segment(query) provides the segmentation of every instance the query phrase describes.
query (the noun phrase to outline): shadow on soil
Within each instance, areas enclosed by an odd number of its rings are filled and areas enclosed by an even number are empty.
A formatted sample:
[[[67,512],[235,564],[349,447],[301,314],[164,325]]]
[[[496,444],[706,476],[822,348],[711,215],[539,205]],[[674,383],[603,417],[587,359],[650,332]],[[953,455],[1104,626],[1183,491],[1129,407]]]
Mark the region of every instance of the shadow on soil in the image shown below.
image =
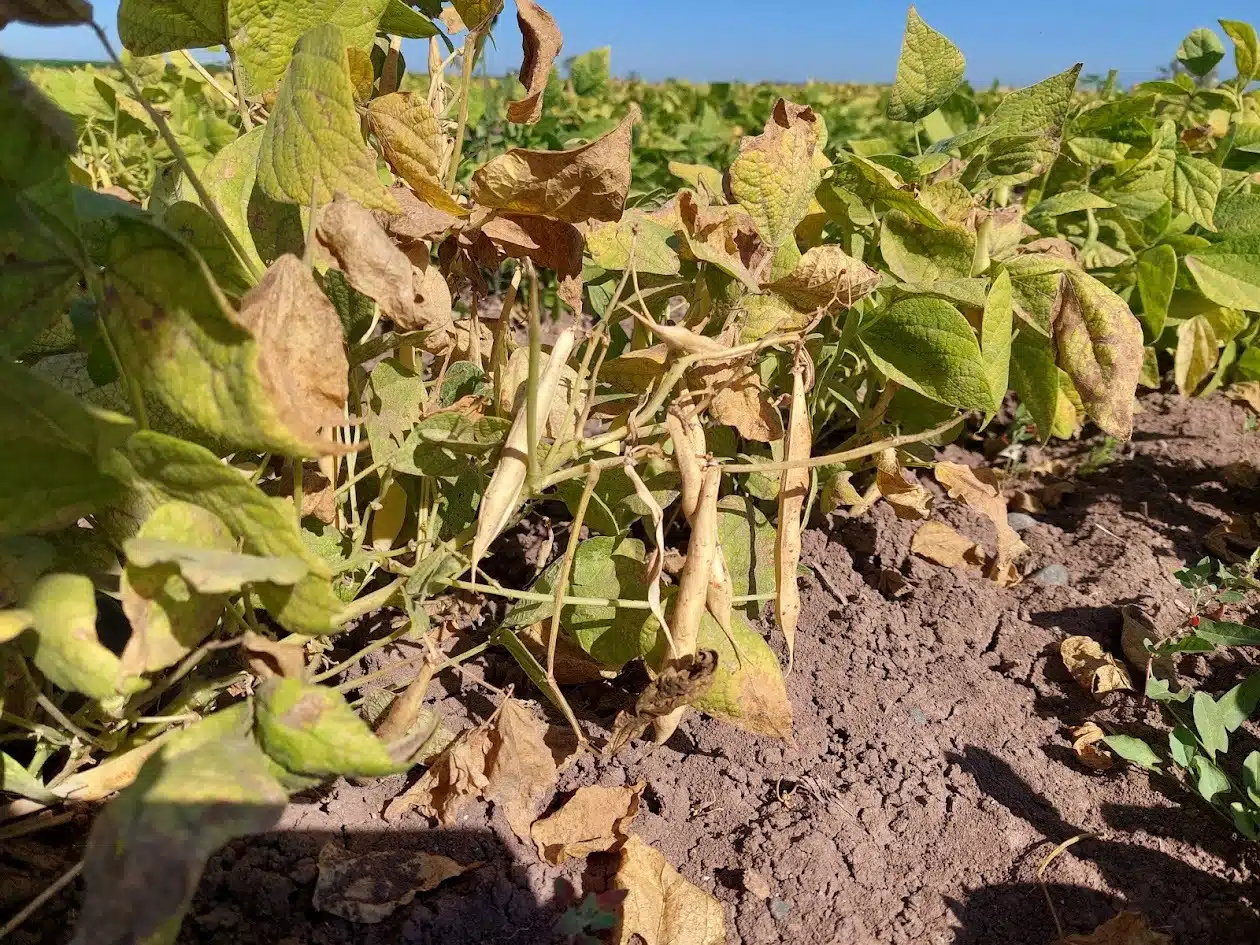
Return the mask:
[[[1040,932],[1029,938],[1030,931],[1054,928],[1056,913],[1068,933],[1090,931],[1120,910],[1141,911],[1155,928],[1176,909],[1197,912],[1206,932],[1201,940],[1223,945],[1250,945],[1260,940],[1260,888],[1231,882],[1157,850],[1104,837],[1087,837],[1074,844],[1064,855],[1089,862],[1111,888],[1127,890],[1127,898],[1121,902],[1086,886],[1049,882],[1044,887],[1035,880],[1037,866],[1056,846],[1085,832],[1062,819],[1051,800],[1038,793],[1001,759],[986,750],[969,747],[946,758],[973,776],[980,790],[1044,837],[1016,861],[1008,881],[979,888],[958,899],[947,898],[959,926],[952,945],[1046,941]],[[1225,858],[1237,858],[1240,847],[1225,831],[1218,828],[1206,810],[1104,806],[1102,816],[1113,830],[1168,836],[1195,844]],[[1053,914],[1046,897],[1055,904]]]

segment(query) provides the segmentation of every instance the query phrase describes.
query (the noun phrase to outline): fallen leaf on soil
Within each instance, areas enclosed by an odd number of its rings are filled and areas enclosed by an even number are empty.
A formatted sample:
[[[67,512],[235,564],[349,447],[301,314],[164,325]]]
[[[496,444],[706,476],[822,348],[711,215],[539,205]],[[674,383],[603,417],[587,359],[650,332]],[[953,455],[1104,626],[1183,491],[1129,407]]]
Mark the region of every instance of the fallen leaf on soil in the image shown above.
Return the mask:
[[[1253,489],[1260,487],[1260,468],[1248,461],[1237,461],[1228,464],[1222,468],[1221,473],[1222,478],[1226,483],[1240,488]]]
[[[994,525],[997,535],[997,550],[986,571],[986,576],[1002,587],[1015,585],[1021,578],[1014,562],[1029,549],[1007,522],[1007,504],[1001,493],[996,473],[989,469],[974,469],[961,463],[938,462],[935,468],[936,478],[952,498],[984,514]]]
[[[517,18],[523,42],[523,60],[518,79],[525,90],[524,98],[507,103],[507,119],[513,123],[534,124],[541,118],[544,95],[553,64],[562,47],[562,35],[553,17],[544,9],[531,0],[517,0]]]
[[[616,945],[631,945],[637,935],[647,945],[725,945],[724,913],[721,904],[709,894],[688,881],[672,867],[660,852],[632,835],[622,849],[620,863],[611,886],[627,891],[619,921],[614,930],[613,940]]]
[[[421,852],[401,859],[396,851],[381,851],[358,855],[351,853],[335,841],[328,841],[320,851],[318,865],[319,872],[313,896],[313,903],[316,909],[359,924],[378,924],[399,908],[410,903],[416,895],[433,889],[446,880],[463,874],[477,867],[480,863],[462,864],[444,856]]]
[[[1143,915],[1133,912],[1123,912],[1104,923],[1091,933],[1070,935],[1060,940],[1056,945],[1173,945],[1173,938],[1169,935],[1150,929]]]
[[[1254,411],[1260,414],[1260,381],[1245,381],[1247,382],[1235,383],[1225,390],[1226,396],[1232,400],[1245,403]]]
[[[639,810],[645,783],[641,781],[632,786],[606,787],[591,785],[582,787],[554,813],[535,822],[529,831],[541,859],[552,865],[559,865],[568,859],[584,857],[590,853],[612,850],[627,841],[629,829]]]
[[[353,287],[376,301],[387,316],[404,323],[413,321],[414,294],[411,277],[411,262],[382,229],[372,212],[351,200],[340,196],[320,213],[316,233],[317,242],[331,257]]]
[[[1046,507],[1042,500],[1037,494],[1023,490],[1012,493],[1008,502],[1008,510],[1030,514],[1041,514],[1046,511]]]
[[[1090,770],[1101,771],[1110,769],[1113,765],[1113,758],[1102,742],[1106,735],[1096,723],[1089,722],[1072,730],[1073,748],[1079,760]]]
[[[615,221],[621,217],[631,178],[630,153],[632,128],[641,118],[638,106],[633,105],[620,124],[606,135],[578,148],[559,151],[512,149],[484,165],[474,173],[471,185],[471,197],[479,205],[509,212],[542,215],[571,223],[580,223],[592,220]]]
[[[1109,654],[1105,653],[1096,641],[1086,636],[1071,636],[1061,642],[1060,653],[1065,666],[1082,687],[1096,695],[1101,695],[1116,690],[1132,690],[1133,686],[1126,669]]]
[[[341,323],[335,308],[316,283],[309,267],[293,255],[284,255],[270,267],[260,283],[244,295],[236,321],[253,334],[258,346],[258,371],[278,416],[295,435],[328,446],[317,433],[320,428],[342,424],[348,393],[348,369]]]
[[[686,655],[670,663],[651,681],[637,700],[634,713],[619,712],[614,724],[608,749],[614,755],[644,733],[652,722],[704,697],[712,686],[719,661],[718,654],[712,650],[701,650],[695,655]]]
[[[1148,640],[1155,646],[1169,634],[1161,630],[1151,617],[1137,605],[1127,605],[1121,608],[1122,622],[1122,634],[1121,639],[1122,651],[1130,664],[1142,674],[1146,674],[1149,663],[1160,679],[1171,679],[1175,677],[1175,664],[1173,658],[1167,655],[1152,659],[1143,642]]]
[[[959,533],[946,523],[937,521],[928,521],[923,524],[914,535],[911,547],[912,552],[938,564],[948,567],[959,567],[971,565],[981,566],[985,560],[984,552],[979,545]]]

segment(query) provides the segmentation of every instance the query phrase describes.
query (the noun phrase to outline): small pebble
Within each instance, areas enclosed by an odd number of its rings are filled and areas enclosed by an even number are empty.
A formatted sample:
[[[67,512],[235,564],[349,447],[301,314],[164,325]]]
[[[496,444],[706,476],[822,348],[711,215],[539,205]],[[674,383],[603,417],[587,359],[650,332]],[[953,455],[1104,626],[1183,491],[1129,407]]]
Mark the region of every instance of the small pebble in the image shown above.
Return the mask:
[[[1065,586],[1069,584],[1070,576],[1066,567],[1058,563],[1045,566],[1031,575],[1031,579],[1049,586]]]
[[[921,708],[915,706],[910,708],[909,713],[913,721],[918,725],[925,725],[927,721],[925,714]]]
[[[787,917],[791,910],[790,904],[785,901],[778,899],[772,899],[770,905],[770,910],[776,921],[783,922]]]
[[[1008,525],[1017,532],[1023,532],[1037,525],[1038,521],[1026,513],[1018,512],[1010,512],[1007,517]]]

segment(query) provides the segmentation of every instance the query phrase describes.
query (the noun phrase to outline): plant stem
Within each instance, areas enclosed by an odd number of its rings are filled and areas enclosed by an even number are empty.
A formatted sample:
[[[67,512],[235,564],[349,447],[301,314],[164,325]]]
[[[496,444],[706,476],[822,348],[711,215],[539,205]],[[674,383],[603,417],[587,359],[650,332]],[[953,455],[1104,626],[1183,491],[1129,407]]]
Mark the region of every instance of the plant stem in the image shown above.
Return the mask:
[[[462,83],[460,93],[460,106],[453,151],[450,160],[447,181],[447,191],[454,192],[459,166],[461,160],[468,118],[470,93],[476,58],[480,48],[482,36],[480,30],[471,28],[463,43],[462,70]]]
[[[343,626],[347,623],[386,605],[403,587],[406,581],[406,577],[399,577],[387,585],[365,596],[354,601],[332,618],[331,623],[335,626]]]
[[[925,431],[890,438],[844,451],[791,461],[759,463],[725,464],[720,468],[726,474],[763,472],[767,473],[799,468],[812,468],[849,461],[877,454],[888,448],[897,448],[930,439],[947,431],[961,422],[963,417],[954,417]]]
[[[528,259],[525,264],[530,283],[529,292],[529,352],[526,409],[528,469],[525,489],[531,490],[539,475],[538,451],[539,443],[538,388],[541,369],[541,329],[537,271]]]
[[[560,630],[560,622],[564,605],[564,594],[569,582],[573,564],[580,538],[581,527],[592,495],[600,477],[600,468],[592,465],[588,470],[586,482],[570,528],[565,554],[555,586],[554,607],[551,619],[547,644],[547,675],[553,685],[558,685],[555,678],[554,669],[556,645]]]
[[[234,108],[239,109],[239,102],[236,96],[224,89],[218,82],[192,54],[186,49],[181,49],[180,53],[190,66]],[[249,126],[245,126],[247,131]]]

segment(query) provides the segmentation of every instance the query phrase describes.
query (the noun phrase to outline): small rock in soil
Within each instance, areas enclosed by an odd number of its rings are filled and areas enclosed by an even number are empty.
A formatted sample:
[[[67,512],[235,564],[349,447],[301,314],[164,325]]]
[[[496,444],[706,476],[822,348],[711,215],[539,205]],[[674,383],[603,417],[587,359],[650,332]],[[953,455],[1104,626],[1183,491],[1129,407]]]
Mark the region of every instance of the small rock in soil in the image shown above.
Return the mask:
[[[1031,580],[1037,581],[1048,586],[1065,586],[1069,584],[1070,576],[1066,567],[1058,563],[1045,566],[1031,575]]]
[[[1007,522],[1010,527],[1017,532],[1023,532],[1039,524],[1032,516],[1021,512],[1012,512],[1007,514]]]
[[[772,899],[770,905],[770,911],[776,921],[781,922],[785,921],[791,910],[791,906],[788,902],[778,899]]]

